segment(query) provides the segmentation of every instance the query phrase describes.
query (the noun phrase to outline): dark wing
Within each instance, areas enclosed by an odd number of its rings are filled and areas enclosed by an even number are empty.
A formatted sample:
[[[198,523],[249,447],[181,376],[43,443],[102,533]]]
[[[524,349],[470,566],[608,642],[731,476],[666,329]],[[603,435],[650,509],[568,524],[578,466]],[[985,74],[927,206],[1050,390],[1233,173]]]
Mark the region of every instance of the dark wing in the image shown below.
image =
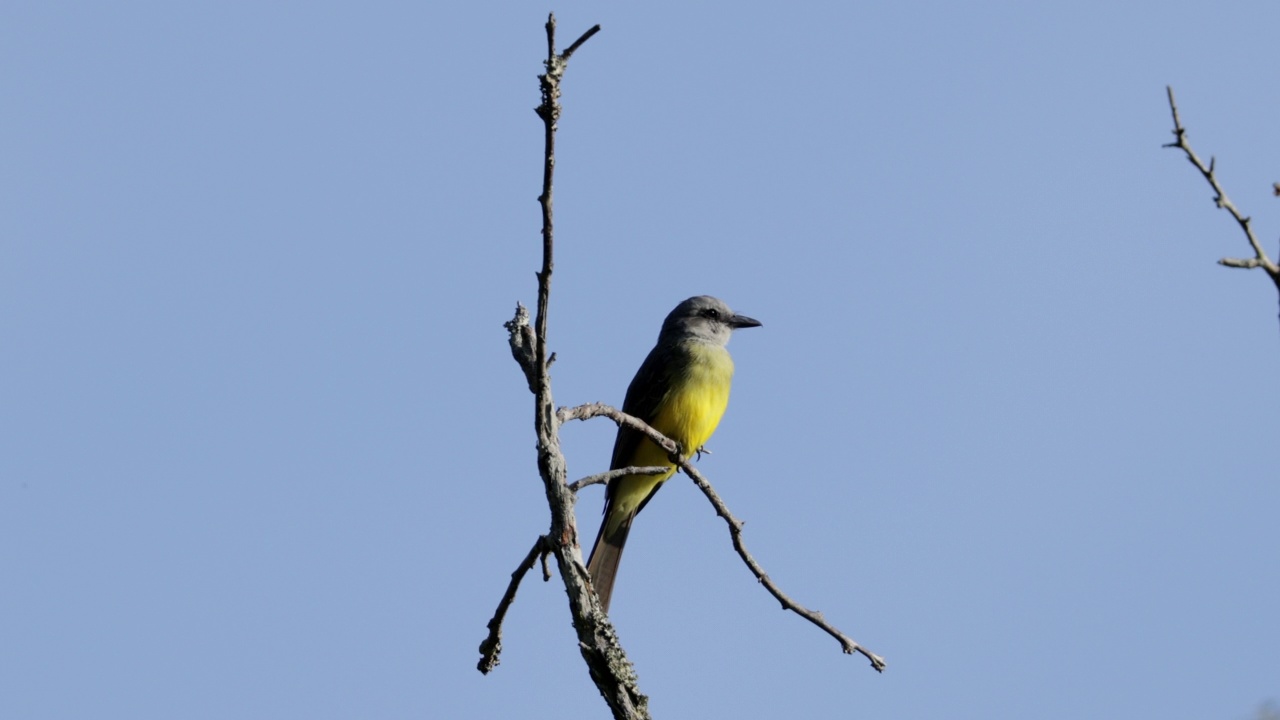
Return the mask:
[[[670,370],[673,364],[668,356],[672,351],[660,352],[660,346],[655,346],[642,364],[628,387],[622,411],[648,423],[652,423],[663,400],[672,385]],[[624,426],[619,426],[612,457],[611,470],[630,465],[639,444],[645,438],[643,434]]]

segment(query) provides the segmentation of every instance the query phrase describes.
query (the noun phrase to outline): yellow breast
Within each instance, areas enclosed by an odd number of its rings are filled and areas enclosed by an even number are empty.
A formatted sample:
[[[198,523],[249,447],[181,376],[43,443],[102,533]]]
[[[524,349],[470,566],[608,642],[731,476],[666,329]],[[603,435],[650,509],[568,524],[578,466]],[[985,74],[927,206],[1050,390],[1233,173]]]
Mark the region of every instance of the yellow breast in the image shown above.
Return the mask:
[[[652,426],[659,431],[680,443],[686,457],[707,442],[713,434],[727,407],[734,367],[731,357],[725,347],[698,343],[690,343],[681,349],[688,353],[684,373],[672,379],[672,385]]]

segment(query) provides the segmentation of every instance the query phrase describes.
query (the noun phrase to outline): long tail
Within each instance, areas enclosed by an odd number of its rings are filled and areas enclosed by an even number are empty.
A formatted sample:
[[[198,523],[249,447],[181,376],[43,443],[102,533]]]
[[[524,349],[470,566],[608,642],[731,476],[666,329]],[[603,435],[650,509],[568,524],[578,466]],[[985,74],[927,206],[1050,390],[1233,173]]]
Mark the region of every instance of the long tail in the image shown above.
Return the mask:
[[[610,507],[605,514],[587,566],[591,579],[604,611],[608,612],[615,579],[622,552],[632,524],[635,514],[629,513],[609,536],[605,537],[605,529],[609,524],[609,514],[614,509]]]

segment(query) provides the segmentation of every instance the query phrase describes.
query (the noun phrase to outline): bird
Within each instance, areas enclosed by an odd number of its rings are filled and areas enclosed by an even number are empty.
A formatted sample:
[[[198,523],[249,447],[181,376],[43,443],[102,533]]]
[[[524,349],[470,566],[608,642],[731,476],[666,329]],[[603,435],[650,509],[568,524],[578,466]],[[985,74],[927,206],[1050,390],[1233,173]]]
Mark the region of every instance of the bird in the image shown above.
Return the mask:
[[[694,296],[678,304],[665,318],[657,341],[628,386],[622,411],[643,421],[679,445],[682,459],[701,451],[714,432],[727,407],[735,365],[726,347],[733,330],[763,325],[755,319],[734,313],[724,301],[710,296]],[[636,430],[620,424],[613,449],[611,468],[667,466],[666,473],[655,475],[626,475],[613,479],[607,486],[604,516],[587,566],[591,581],[604,611],[608,612],[620,557],[635,518],[676,469],[665,450]]]

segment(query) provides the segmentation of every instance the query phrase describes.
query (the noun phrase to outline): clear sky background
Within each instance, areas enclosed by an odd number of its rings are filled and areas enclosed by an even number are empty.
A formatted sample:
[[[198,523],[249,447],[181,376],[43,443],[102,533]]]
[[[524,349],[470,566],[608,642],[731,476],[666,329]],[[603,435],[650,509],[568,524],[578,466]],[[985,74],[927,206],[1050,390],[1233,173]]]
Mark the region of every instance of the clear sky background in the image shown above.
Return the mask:
[[[700,466],[746,526],[746,543],[782,587],[889,661],[883,676],[769,598],[732,552],[725,527],[686,478],[675,478],[639,518],[621,571],[612,614],[657,718],[807,717],[1244,719],[1280,695],[1280,473],[1275,462],[1280,330],[1276,290],[1262,273],[1218,268],[1218,257],[1250,254],[1241,233],[1170,141],[1165,84],[1174,84],[1191,138],[1274,253],[1280,233],[1280,151],[1275,2],[643,3],[4,3],[0,22],[0,717],[21,720],[88,718],[606,718],[578,654],[561,585],[528,578],[507,621],[501,666],[488,678],[476,672],[477,647],[510,573],[548,522],[535,462],[531,399],[501,329],[517,302],[534,302],[542,128],[534,113],[547,10],[557,11],[564,45],[597,21],[605,27],[572,61],[565,85],[557,193],[557,259],[550,331],[557,403],[618,402],[669,310],[688,295],[712,293],[765,324],[733,339],[738,370],[730,409]],[[615,429],[600,419],[563,428],[572,477],[606,468]],[[593,487],[579,505],[583,536],[594,537],[603,492]]]

